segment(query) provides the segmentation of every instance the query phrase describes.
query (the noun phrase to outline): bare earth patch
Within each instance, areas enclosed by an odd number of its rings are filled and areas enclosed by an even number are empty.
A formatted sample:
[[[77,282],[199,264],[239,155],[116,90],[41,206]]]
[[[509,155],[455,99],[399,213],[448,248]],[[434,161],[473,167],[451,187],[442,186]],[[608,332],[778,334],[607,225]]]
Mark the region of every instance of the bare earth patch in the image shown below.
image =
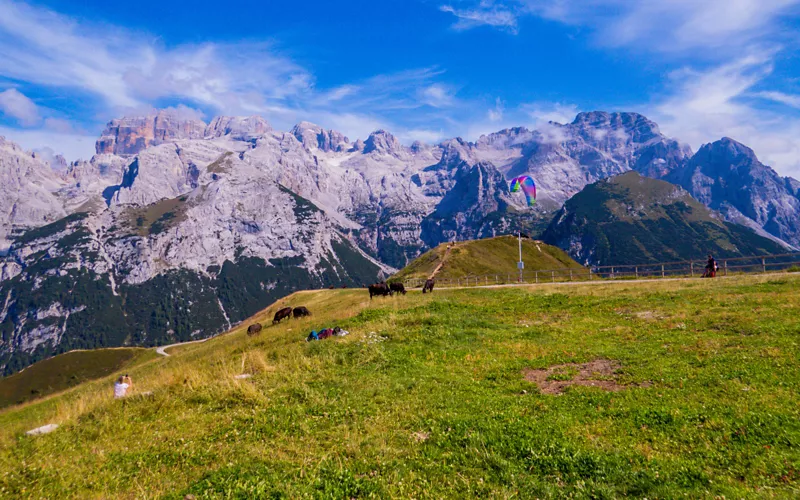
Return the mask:
[[[619,391],[631,386],[621,384],[617,382],[620,366],[618,362],[611,360],[600,360],[579,364],[572,363],[552,366],[546,369],[526,369],[522,371],[526,380],[536,384],[543,394],[562,394],[567,387],[574,385],[596,387],[611,392]],[[639,386],[646,386],[650,384],[643,384]]]

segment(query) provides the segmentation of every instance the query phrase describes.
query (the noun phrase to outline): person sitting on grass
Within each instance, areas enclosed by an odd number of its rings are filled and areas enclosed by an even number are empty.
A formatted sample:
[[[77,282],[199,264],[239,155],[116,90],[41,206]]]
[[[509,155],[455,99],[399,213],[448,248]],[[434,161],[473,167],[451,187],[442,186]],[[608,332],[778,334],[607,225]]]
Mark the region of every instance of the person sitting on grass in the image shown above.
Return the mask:
[[[120,376],[114,385],[114,398],[119,399],[126,397],[128,389],[132,389],[132,385],[133,385],[131,377],[130,378],[127,374]]]
[[[715,260],[713,256],[709,253],[708,258],[707,265],[705,269],[704,277],[711,277],[711,278],[715,277],[717,269],[717,265]]]

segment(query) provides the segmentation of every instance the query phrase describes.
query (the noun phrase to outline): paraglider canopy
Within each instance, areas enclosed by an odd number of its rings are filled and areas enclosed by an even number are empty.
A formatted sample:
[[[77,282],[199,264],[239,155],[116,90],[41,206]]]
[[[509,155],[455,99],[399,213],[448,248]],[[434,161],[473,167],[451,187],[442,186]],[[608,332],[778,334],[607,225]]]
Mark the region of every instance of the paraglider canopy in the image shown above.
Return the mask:
[[[525,194],[528,206],[533,206],[536,201],[536,187],[533,180],[530,176],[524,175],[515,178],[511,181],[510,192],[519,192],[520,188]]]

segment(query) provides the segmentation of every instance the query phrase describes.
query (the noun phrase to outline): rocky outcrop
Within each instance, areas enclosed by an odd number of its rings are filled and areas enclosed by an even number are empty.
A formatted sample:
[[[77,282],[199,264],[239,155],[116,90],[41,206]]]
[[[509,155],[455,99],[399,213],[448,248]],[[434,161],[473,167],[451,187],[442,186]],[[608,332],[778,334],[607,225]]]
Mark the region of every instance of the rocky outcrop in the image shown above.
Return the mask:
[[[206,124],[200,120],[189,116],[182,116],[180,112],[167,111],[160,112],[141,117],[128,117],[110,121],[95,145],[97,154],[113,154],[123,156],[130,156],[135,155],[149,147],[182,139],[201,139],[205,136]]]
[[[204,134],[205,138],[215,138],[229,136],[233,139],[238,140],[248,141],[261,136],[271,131],[272,129],[268,122],[261,117],[257,116],[243,117],[221,116],[214,118],[206,128]]]
[[[352,149],[349,139],[339,132],[332,130],[326,130],[315,124],[306,121],[298,123],[290,132],[302,144],[307,148],[312,149],[318,149],[324,152],[344,152]]]
[[[5,253],[9,246],[12,235],[25,228],[41,226],[65,216],[66,212],[54,192],[67,185],[48,163],[21,148],[15,144],[0,137],[0,255]]]
[[[753,150],[729,138],[724,138],[713,143],[704,145],[683,168],[674,171],[665,178],[682,186],[706,206],[719,211],[731,221],[742,223],[742,216],[751,220],[770,234],[796,246],[800,246],[800,200],[798,196],[798,180],[779,176],[775,171],[758,160]]]

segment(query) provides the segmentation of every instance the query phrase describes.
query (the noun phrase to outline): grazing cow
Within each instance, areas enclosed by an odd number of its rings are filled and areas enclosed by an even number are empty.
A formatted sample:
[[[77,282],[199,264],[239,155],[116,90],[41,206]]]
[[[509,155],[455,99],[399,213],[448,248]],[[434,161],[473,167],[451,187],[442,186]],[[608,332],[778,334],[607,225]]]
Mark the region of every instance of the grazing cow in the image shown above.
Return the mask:
[[[262,330],[262,326],[259,322],[254,324],[250,325],[247,330],[247,335],[250,336],[258,334]]]
[[[273,321],[273,325],[278,323],[282,320],[287,318],[291,318],[292,311],[292,307],[285,307],[276,312]]]
[[[383,296],[390,295],[391,291],[386,283],[381,282],[381,283],[374,284],[369,286],[370,300],[374,296],[380,295]]]
[[[431,278],[432,279],[427,279],[423,287],[422,294],[426,293],[426,291],[432,293],[434,287],[435,281],[435,280]]]
[[[295,307],[292,312],[294,318],[298,318],[302,317],[311,316],[311,312],[304,306],[298,306],[300,307]]]
[[[389,284],[390,290],[391,292],[406,294],[406,291],[404,286],[403,283],[398,282],[394,282]]]

